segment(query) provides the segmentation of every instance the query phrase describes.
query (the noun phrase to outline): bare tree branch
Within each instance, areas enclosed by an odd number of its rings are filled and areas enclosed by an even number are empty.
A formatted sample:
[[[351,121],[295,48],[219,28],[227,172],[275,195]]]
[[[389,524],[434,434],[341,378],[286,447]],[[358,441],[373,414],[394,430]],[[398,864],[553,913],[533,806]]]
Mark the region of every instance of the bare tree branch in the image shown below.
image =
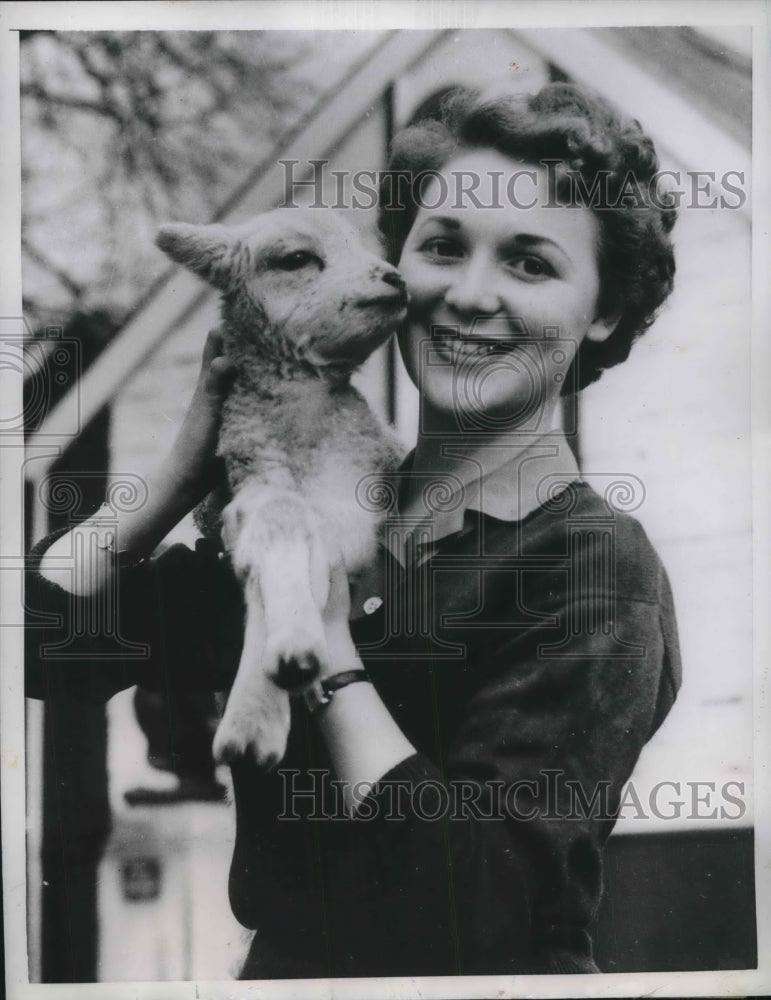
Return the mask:
[[[305,44],[292,33],[236,32],[64,32],[37,31],[22,33],[21,87],[22,105],[25,257],[54,278],[62,291],[81,307],[83,299],[98,303],[102,294],[128,308],[154,278],[151,236],[156,224],[172,216],[206,219],[241,181],[279,133],[297,119],[315,95],[299,69]],[[52,287],[30,281],[23,293],[36,314],[45,314]],[[85,252],[73,258],[70,234],[75,232]],[[85,287],[82,276],[90,270],[94,279]]]
[[[21,243],[23,251],[37,264],[57,279],[73,296],[76,300],[80,300],[84,292],[83,286],[73,280],[69,275],[59,268],[38,249],[32,246],[26,238],[22,237]]]
[[[72,96],[47,92],[38,84],[28,83],[20,86],[20,97],[43,102],[50,107],[56,107],[76,111],[80,111],[108,118],[120,125],[124,124],[123,120],[112,107],[95,101],[91,101]]]

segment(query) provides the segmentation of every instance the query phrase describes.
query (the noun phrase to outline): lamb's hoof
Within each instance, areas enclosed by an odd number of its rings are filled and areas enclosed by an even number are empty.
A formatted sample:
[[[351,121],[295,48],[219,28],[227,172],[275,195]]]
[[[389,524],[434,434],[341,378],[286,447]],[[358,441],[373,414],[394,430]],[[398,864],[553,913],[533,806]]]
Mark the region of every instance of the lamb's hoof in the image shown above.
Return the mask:
[[[216,765],[229,765],[235,762],[239,757],[243,756],[243,752],[241,748],[237,747],[235,743],[231,741],[219,741],[215,738],[212,750],[212,756]]]
[[[279,764],[285,755],[286,747],[286,739],[277,735],[275,740],[269,743],[263,739],[258,743],[253,740],[243,741],[233,738],[219,739],[215,736],[212,752],[215,763],[232,765],[240,760],[251,758],[260,770],[271,771]]]
[[[297,692],[315,680],[320,671],[320,663],[318,657],[311,651],[295,655],[279,656],[277,665],[276,682],[281,688],[289,692]]]

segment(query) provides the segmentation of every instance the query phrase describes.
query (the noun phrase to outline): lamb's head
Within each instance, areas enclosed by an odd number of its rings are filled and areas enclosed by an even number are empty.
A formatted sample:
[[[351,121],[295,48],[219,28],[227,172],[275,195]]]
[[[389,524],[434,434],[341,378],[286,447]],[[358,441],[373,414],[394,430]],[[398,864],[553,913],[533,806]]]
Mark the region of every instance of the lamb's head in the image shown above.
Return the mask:
[[[317,367],[349,371],[361,363],[394,332],[404,317],[407,298],[403,281],[397,271],[369,250],[361,233],[339,214],[326,209],[282,209],[270,211],[238,226],[170,224],[160,228],[156,243],[169,257],[195,272],[223,293],[226,312],[241,332],[246,331],[258,350],[280,358],[293,357]]]

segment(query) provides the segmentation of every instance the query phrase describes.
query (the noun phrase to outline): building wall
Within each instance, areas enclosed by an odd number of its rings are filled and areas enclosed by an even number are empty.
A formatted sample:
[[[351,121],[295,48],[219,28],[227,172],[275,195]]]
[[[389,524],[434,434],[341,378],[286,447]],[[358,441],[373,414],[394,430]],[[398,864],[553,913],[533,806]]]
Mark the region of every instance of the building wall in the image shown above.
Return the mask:
[[[734,211],[683,209],[674,231],[678,267],[675,291],[652,329],[634,348],[629,360],[583,393],[581,404],[581,443],[584,469],[590,473],[635,475],[644,485],[644,500],[635,513],[651,537],[670,574],[678,617],[683,661],[683,686],[674,711],[643,755],[635,778],[650,787],[658,780],[736,780],[744,783],[748,810],[742,822],[751,822],[752,746],[752,573],[750,410],[750,234],[747,220]]]

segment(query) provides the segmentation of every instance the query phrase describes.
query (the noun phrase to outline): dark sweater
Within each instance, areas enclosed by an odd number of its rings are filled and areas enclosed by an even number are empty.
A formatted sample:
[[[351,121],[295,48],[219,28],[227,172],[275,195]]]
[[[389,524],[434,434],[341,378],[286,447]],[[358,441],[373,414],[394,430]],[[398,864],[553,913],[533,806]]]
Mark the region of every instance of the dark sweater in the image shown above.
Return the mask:
[[[681,679],[672,596],[664,569],[637,520],[609,509],[587,485],[579,484],[516,523],[467,509],[462,529],[438,541],[429,556],[405,569],[385,549],[354,590],[352,633],[380,695],[418,752],[385,774],[354,820],[343,818],[324,744],[301,702],[295,704],[288,752],[278,771],[263,775],[246,761],[233,768],[238,833],[229,883],[233,911],[242,923],[257,930],[243,978],[595,972],[588,929],[601,894],[601,852],[617,813],[621,791],[645,745],[669,711]],[[76,635],[69,622],[93,620],[105,601],[75,599],[31,569],[28,582],[27,691],[33,697],[72,697],[101,700],[134,683],[165,691],[225,688],[239,661],[244,605],[228,564],[204,541],[194,551],[176,545],[158,558],[122,574],[116,599],[118,635]],[[362,605],[374,595],[384,603],[366,615]],[[43,624],[34,611],[61,617]],[[37,546],[37,559],[54,536]]]

